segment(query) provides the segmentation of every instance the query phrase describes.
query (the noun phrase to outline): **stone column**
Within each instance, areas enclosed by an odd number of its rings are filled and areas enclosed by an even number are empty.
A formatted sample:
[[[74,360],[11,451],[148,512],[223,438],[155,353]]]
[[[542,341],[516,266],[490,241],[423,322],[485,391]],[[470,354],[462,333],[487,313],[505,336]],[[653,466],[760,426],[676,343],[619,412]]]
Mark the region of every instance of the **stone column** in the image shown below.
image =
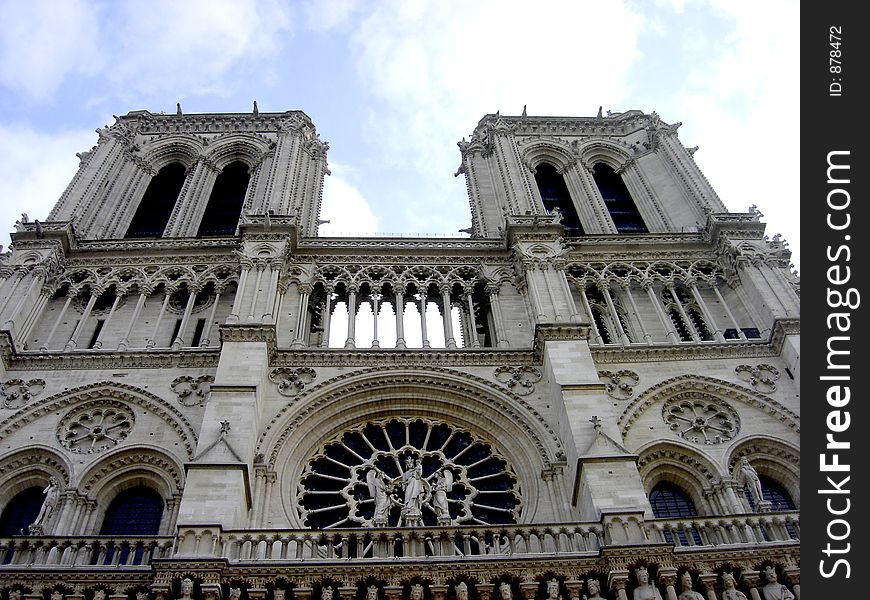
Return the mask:
[[[404,325],[403,321],[404,317],[404,289],[398,289],[394,291],[395,312],[396,326],[396,348],[403,349],[407,348],[404,336]]]
[[[644,321],[639,312],[631,290],[631,282],[626,282],[621,284],[634,314],[637,322],[641,330],[642,337],[646,343],[650,344],[652,343],[652,339],[650,335],[647,331],[644,325]]]
[[[679,600],[675,590],[676,574],[676,569],[661,569],[659,573],[659,583],[665,587],[667,600]]]
[[[730,322],[735,329],[740,340],[745,340],[747,339],[744,333],[724,299],[715,283],[711,283],[710,286],[716,294],[718,300],[728,316]]]
[[[713,335],[716,340],[721,342],[725,341],[723,333],[720,327],[718,326],[712,313],[709,309],[694,282],[688,282],[689,287],[697,304],[709,326],[713,331]]]
[[[620,600],[628,600],[626,589],[628,581],[628,575],[621,573],[617,575],[611,574],[609,584],[610,590],[615,593],[617,598]]]
[[[116,310],[118,304],[122,297],[126,295],[127,291],[128,290],[116,288],[115,297],[109,313],[97,338],[95,341],[93,348],[96,349],[100,349],[103,344],[103,337],[108,329]]]
[[[164,298],[150,338],[146,342],[146,349],[151,349],[155,347],[156,343],[156,337],[159,331],[159,328],[169,302],[173,290],[164,287]]]
[[[379,297],[377,292],[371,292],[371,301],[373,316],[373,335],[372,348],[379,348],[380,346],[378,336],[378,324],[379,302]]]
[[[707,591],[707,600],[718,600],[715,590],[715,585],[718,577],[716,573],[706,572],[699,574],[698,578],[701,583],[703,583]]]
[[[650,280],[641,283],[647,294],[663,325],[666,332],[667,341],[671,343],[679,343],[681,340],[675,329],[675,326],[665,312],[660,300],[653,290],[653,282]]]
[[[227,320],[227,323],[238,323],[240,319],[241,305],[245,289],[252,264],[248,261],[242,261],[240,278],[237,284],[237,289],[230,315]]]
[[[585,280],[580,282],[580,296],[583,309],[586,313],[592,326],[591,327],[591,331],[593,335],[593,341],[598,344],[603,344],[603,338],[600,334],[591,310],[591,306],[586,293],[586,284]]]
[[[477,335],[477,329],[472,292],[472,291],[469,287],[466,291],[467,304],[470,322],[470,340],[473,348],[480,348],[480,342]]]
[[[496,283],[486,285],[486,290],[488,294],[493,315],[493,319],[496,331],[493,334],[497,341],[497,347],[501,348],[510,346],[507,336],[504,325],[503,317],[499,300],[499,285]]]
[[[125,332],[120,341],[117,349],[120,351],[125,351],[129,346],[129,337],[131,334],[133,328],[138,321],[140,313],[151,290],[146,288],[142,288],[136,305]]]
[[[258,261],[255,266],[257,272],[249,312],[247,319],[250,323],[256,320],[256,311],[260,287],[264,270],[266,269],[266,264],[262,261]]]
[[[208,316],[203,333],[203,336],[200,342],[200,347],[205,348],[209,346],[211,342],[210,337],[214,322],[216,311],[219,304],[222,293],[222,288],[215,286],[215,298]]]
[[[430,343],[428,339],[426,317],[427,291],[420,291],[420,312],[421,326],[422,348],[431,348]]]
[[[90,292],[90,296],[82,315],[70,339],[63,350],[67,352],[74,350],[78,344],[78,339],[88,318],[100,292],[101,291],[91,288]]]
[[[312,286],[308,284],[297,284],[297,288],[299,292],[299,308],[296,323],[294,340],[292,344],[293,347],[305,347],[305,326],[309,302],[312,291]]]
[[[328,348],[329,346],[329,342],[332,308],[332,298],[333,290],[331,286],[325,285],[324,288],[325,295],[324,306],[321,314],[321,318],[323,325],[323,330],[322,334],[321,347]]]
[[[453,331],[451,313],[452,306],[450,296],[450,288],[448,285],[444,285],[440,290],[442,303],[442,317],[444,333],[445,345],[446,348],[453,349],[457,347]]]
[[[185,345],[184,338],[185,333],[195,302],[198,291],[198,287],[188,283],[188,299],[177,334],[171,345],[172,350],[178,350]]]
[[[630,345],[630,340],[619,318],[619,315],[612,297],[609,282],[603,281],[599,283],[599,288],[604,297],[614,323],[618,335],[623,346]]]
[[[693,341],[697,342],[701,341],[700,336],[694,324],[690,319],[676,293],[673,282],[668,282],[666,286],[673,300],[676,305],[677,309],[690,333]]]
[[[344,348],[355,348],[355,332],[357,305],[357,290],[354,288],[348,288],[347,313],[348,311],[347,330],[347,336]]]

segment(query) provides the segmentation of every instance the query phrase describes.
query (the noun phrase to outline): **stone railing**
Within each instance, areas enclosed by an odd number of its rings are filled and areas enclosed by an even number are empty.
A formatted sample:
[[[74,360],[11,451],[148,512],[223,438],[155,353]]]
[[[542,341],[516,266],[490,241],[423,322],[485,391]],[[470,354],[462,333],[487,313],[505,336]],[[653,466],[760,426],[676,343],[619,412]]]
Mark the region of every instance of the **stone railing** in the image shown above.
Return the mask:
[[[23,536],[10,538],[0,538],[0,570],[5,567],[17,569],[23,567],[66,566],[70,567],[87,566],[130,567],[148,566],[153,558],[169,558],[172,554],[172,545],[174,540],[172,536],[146,537],[125,537],[103,536],[77,537]]]
[[[475,558],[542,555],[579,554],[597,555],[602,543],[603,530],[598,523],[584,524],[432,527],[428,528],[342,529],[324,530],[222,531],[217,527],[180,528],[175,556],[209,556],[225,558],[231,561],[387,559],[452,558]]]
[[[658,519],[645,521],[643,527],[649,541],[673,544],[677,550],[684,548],[736,545],[754,545],[787,542],[797,542],[800,538],[799,512],[781,512],[744,515],[734,515],[718,517],[698,517],[686,519]]]

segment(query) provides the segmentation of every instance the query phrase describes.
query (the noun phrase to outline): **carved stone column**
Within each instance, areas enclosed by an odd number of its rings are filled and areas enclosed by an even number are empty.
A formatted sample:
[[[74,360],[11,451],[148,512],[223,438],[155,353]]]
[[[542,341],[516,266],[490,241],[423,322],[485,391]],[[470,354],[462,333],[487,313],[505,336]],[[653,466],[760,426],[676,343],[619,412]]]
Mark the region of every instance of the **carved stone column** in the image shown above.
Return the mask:
[[[103,324],[103,326],[93,346],[94,349],[100,349],[103,344],[103,337],[108,329],[114,315],[117,307],[122,297],[126,295],[127,291],[126,289],[120,289],[116,288],[115,297],[114,299],[108,315]]]
[[[56,331],[63,319],[73,298],[78,295],[78,291],[74,291],[70,288],[67,292],[67,298],[60,312],[44,342],[39,348],[39,350],[44,351],[49,348]]]
[[[211,343],[211,333],[214,323],[216,311],[219,304],[223,289],[219,286],[215,286],[215,297],[207,319],[200,344],[200,348],[207,348]]]
[[[321,321],[323,325],[321,347],[328,348],[331,327],[332,307],[332,299],[333,287],[325,284],[324,289],[325,298],[321,316]]]
[[[689,331],[693,341],[697,342],[701,341],[700,335],[691,319],[690,319],[683,306],[675,290],[675,286],[672,282],[668,282],[666,287],[674,302],[680,315]]]
[[[717,573],[707,572],[699,574],[698,578],[701,583],[703,583],[707,591],[707,600],[718,600],[715,590],[715,586],[717,581]]]
[[[469,322],[470,335],[469,335],[472,347],[476,348],[480,348],[480,342],[477,335],[477,327],[471,288],[466,288],[466,297],[468,309],[470,324]]]
[[[457,347],[453,331],[451,313],[452,306],[450,296],[450,288],[448,285],[444,285],[440,290],[442,299],[442,317],[444,333],[445,345],[446,348],[453,349]]]
[[[424,290],[420,292],[420,314],[421,326],[422,348],[431,348],[430,343],[428,338],[426,318],[427,291]]]
[[[664,309],[659,299],[653,289],[653,281],[644,281],[642,285],[659,317],[666,333],[667,341],[671,343],[678,343],[680,339],[669,317],[665,314]]]
[[[188,283],[188,299],[176,337],[172,342],[171,348],[174,350],[178,350],[185,345],[184,337],[187,327],[195,302],[198,291],[198,287]]]
[[[631,291],[631,285],[629,281],[621,284],[627,298],[640,328],[642,337],[646,343],[651,344],[652,340],[650,334],[648,333],[644,324],[644,320],[640,315],[635,300]]]
[[[135,324],[138,322],[139,316],[147,298],[151,291],[148,287],[140,287],[140,294],[126,330],[120,341],[117,349],[120,351],[125,351],[129,346],[129,337]]]
[[[371,297],[371,301],[373,316],[373,335],[372,348],[379,348],[380,346],[378,336],[378,327],[379,305],[379,296],[377,292],[372,292]]]
[[[662,568],[659,572],[659,583],[665,587],[667,600],[677,600],[678,598],[675,588],[676,576],[676,569],[670,569]]]
[[[101,292],[101,290],[94,290],[92,287],[90,291],[90,296],[82,315],[70,339],[65,346],[64,351],[68,352],[76,349],[80,335],[97,299]]]
[[[396,289],[394,292],[395,312],[396,330],[396,342],[395,347],[401,349],[406,348],[406,342],[404,336],[404,325],[403,321],[404,317],[404,297],[402,289]]]
[[[357,290],[353,288],[349,288],[348,292],[347,311],[348,315],[347,320],[347,336],[344,348],[356,348],[355,333],[357,306]]]
[[[618,599],[619,600],[628,600],[627,592],[626,590],[628,582],[628,572],[621,572],[617,573],[611,572],[609,578],[608,586]]]
[[[164,298],[150,338],[146,342],[146,349],[151,349],[155,347],[157,334],[171,296],[173,290],[164,287]]]

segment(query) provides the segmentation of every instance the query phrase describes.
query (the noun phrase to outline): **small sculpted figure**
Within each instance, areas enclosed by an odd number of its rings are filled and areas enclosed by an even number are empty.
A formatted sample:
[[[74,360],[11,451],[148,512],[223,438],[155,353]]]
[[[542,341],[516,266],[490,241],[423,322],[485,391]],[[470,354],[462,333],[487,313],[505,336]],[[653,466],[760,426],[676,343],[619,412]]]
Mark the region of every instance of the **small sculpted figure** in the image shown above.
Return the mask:
[[[723,572],[721,576],[723,582],[724,590],[721,596],[723,600],[747,600],[746,596],[740,591],[736,589],[736,582],[732,573],[728,572]]]
[[[424,593],[423,586],[419,584],[415,584],[411,586],[410,600],[424,600]]]
[[[681,578],[682,591],[677,600],[705,600],[703,596],[698,592],[693,590],[693,585],[690,573],[685,572]]]
[[[557,579],[554,578],[547,581],[547,596],[548,600],[561,600],[561,596],[559,593],[559,583]]]
[[[763,496],[761,482],[757,472],[749,462],[748,458],[745,456],[741,458],[737,471],[736,476],[737,483],[740,488],[747,487],[752,495],[756,506],[763,501]]]
[[[48,485],[43,491],[45,498],[38,514],[32,525],[37,526],[44,526],[56,509],[59,502],[60,492],[57,480],[54,476],[49,477]]]
[[[649,573],[646,567],[640,567],[635,570],[638,581],[638,585],[633,592],[633,600],[662,600],[662,597],[658,589],[650,583]]]
[[[512,600],[513,596],[510,584],[506,580],[499,585],[500,596],[502,600]]]
[[[460,582],[455,586],[456,596],[457,600],[468,600],[468,590],[467,586],[464,582]]]
[[[190,578],[184,578],[181,582],[180,588],[181,594],[181,600],[190,600],[192,597],[194,584]]]
[[[761,589],[765,600],[794,600],[795,596],[791,593],[785,585],[778,583],[777,576],[775,569],[772,565],[768,565],[764,570],[764,577],[768,583]]]
[[[586,581],[587,589],[589,593],[588,599],[591,600],[601,598],[603,597],[600,595],[601,589],[601,585],[599,579],[590,579]],[[585,595],[584,598],[588,598]]]

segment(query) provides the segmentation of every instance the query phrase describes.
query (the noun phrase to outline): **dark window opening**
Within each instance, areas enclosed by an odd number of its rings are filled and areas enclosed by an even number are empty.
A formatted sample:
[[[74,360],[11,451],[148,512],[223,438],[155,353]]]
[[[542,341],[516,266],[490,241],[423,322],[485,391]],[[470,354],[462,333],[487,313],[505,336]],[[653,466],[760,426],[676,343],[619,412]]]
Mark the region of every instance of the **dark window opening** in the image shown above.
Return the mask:
[[[776,512],[783,511],[796,511],[797,509],[789,493],[777,482],[763,475],[759,475],[762,491],[762,496],[764,500],[771,503],[771,510]],[[748,486],[744,487],[744,494],[753,511],[757,511],[755,499]],[[797,531],[792,523],[786,522],[785,527],[789,535],[793,539],[798,539]],[[769,541],[770,537],[765,529],[766,528],[762,528],[762,533],[765,539]]]
[[[217,177],[198,231],[198,236],[234,235],[243,205],[250,178],[248,166],[240,161],[236,161],[226,166]]]
[[[152,179],[148,186],[128,229],[125,237],[129,238],[138,237],[162,237],[184,183],[186,171],[182,164],[175,162],[164,166]]]
[[[38,515],[44,499],[43,489],[38,486],[34,486],[21,491],[12,498],[3,510],[0,516],[0,537],[7,537],[21,535],[27,535],[29,525],[33,523]]]
[[[741,328],[744,334],[747,339],[760,339],[761,337],[759,330],[756,328]],[[724,335],[725,339],[729,340],[734,339],[739,339],[739,335],[737,329],[733,328],[729,328],[724,331]]]
[[[535,179],[545,208],[548,212],[552,212],[554,208],[559,210],[562,216],[562,222],[567,236],[581,236],[584,232],[563,176],[557,172],[555,167],[548,163],[542,163],[536,167]]]
[[[205,319],[198,319],[195,328],[191,342],[191,346],[197,347],[200,344],[206,321]]]
[[[150,536],[158,534],[164,509],[164,504],[162,499],[156,491],[143,486],[138,486],[123,491],[116,496],[107,509],[99,535],[113,535]]]
[[[667,311],[669,316],[681,341],[689,342],[694,340],[687,326],[679,312],[675,308],[671,308]]]
[[[691,499],[681,488],[670,482],[660,482],[653,489],[650,495],[650,502],[655,518],[684,519],[698,516],[695,506]],[[682,545],[688,545],[688,538],[684,529],[677,531],[678,539]],[[700,545],[702,541],[698,531],[693,527],[687,530],[691,532],[694,543]],[[668,542],[673,543],[673,535],[671,531],[665,530],[665,537]]]
[[[88,348],[93,349],[99,337],[105,322],[105,319],[98,319],[95,328],[88,345]]]
[[[623,233],[646,233],[648,230],[621,176],[615,172],[613,168],[603,163],[598,163],[593,168],[593,177],[618,232]]]

